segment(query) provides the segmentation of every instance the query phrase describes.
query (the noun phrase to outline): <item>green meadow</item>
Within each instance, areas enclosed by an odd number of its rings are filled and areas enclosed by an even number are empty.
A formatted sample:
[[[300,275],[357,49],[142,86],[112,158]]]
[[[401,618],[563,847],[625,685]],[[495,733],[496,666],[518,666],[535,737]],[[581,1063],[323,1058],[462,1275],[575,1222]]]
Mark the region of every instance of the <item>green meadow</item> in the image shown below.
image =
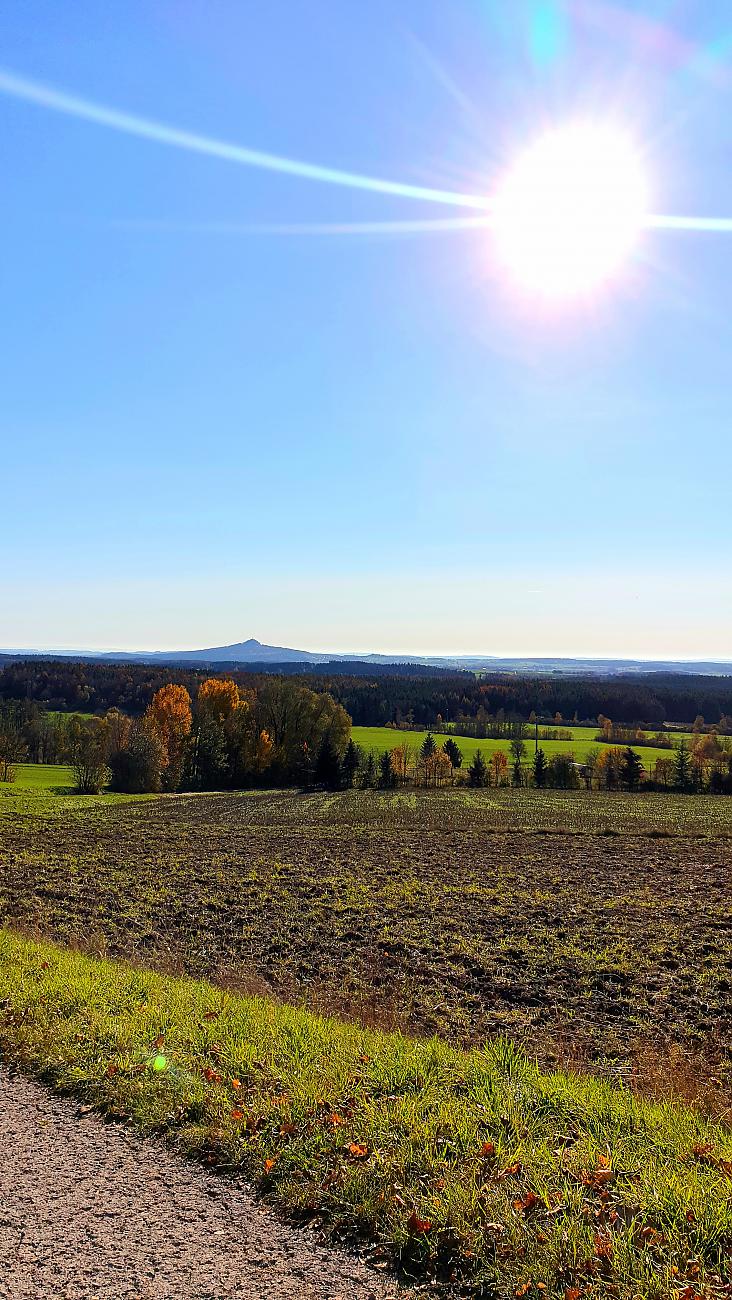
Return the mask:
[[[351,731],[354,742],[368,752],[379,754],[398,745],[406,744],[418,751],[427,734],[426,730],[405,731],[386,727],[362,727],[354,726]],[[578,762],[582,762],[589,749],[601,747],[602,742],[597,741],[598,728],[573,727],[571,741],[539,741],[540,746],[548,758],[556,754],[572,753]],[[499,750],[510,756],[510,740],[476,739],[450,733],[463,753],[464,765],[469,764],[476,751],[481,751],[487,762],[493,753]],[[658,758],[673,757],[673,750],[644,746],[637,746],[637,751],[646,769],[650,769]],[[533,734],[526,734],[524,762],[531,763],[535,746]],[[448,736],[434,733],[436,744],[442,745]]]

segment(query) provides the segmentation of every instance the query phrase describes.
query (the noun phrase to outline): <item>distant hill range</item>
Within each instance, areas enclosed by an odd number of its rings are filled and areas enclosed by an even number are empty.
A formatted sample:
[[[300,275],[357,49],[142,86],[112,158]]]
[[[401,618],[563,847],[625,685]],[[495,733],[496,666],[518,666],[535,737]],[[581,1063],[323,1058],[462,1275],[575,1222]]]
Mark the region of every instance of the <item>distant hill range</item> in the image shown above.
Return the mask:
[[[264,669],[289,665],[324,669],[329,665],[347,665],[372,666],[382,669],[390,665],[399,666],[402,672],[408,664],[421,668],[429,667],[440,670],[475,671],[529,675],[540,674],[610,675],[625,674],[676,673],[724,676],[732,674],[732,661],[602,659],[558,657],[515,658],[490,656],[425,656],[313,652],[264,644],[254,638],[242,642],[197,650],[142,652],[51,651],[34,649],[0,651],[0,658],[11,659],[35,657],[107,662],[229,667],[238,666]]]

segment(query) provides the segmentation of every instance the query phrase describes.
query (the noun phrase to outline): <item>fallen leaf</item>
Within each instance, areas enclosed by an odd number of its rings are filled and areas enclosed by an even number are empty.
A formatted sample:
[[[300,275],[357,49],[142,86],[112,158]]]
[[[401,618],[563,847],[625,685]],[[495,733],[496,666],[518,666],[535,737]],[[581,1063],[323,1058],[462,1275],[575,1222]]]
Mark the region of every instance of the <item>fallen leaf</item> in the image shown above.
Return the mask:
[[[407,1225],[410,1235],[422,1235],[428,1233],[431,1229],[431,1221],[425,1219],[421,1219],[417,1213],[416,1209],[413,1209],[408,1221]]]

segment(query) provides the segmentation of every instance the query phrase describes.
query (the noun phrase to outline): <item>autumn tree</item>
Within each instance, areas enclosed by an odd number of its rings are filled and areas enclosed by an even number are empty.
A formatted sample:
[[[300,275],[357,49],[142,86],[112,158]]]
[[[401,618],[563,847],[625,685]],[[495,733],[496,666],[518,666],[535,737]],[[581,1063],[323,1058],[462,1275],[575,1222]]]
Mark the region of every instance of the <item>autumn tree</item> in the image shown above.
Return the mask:
[[[255,759],[254,768],[256,773],[260,775],[266,771],[272,761],[273,743],[267,731],[262,728],[257,736],[255,746]]]
[[[596,772],[599,787],[610,790],[619,788],[621,779],[622,750],[615,746],[610,746],[600,752],[596,765]]]
[[[596,746],[592,746],[586,751],[583,763],[583,773],[587,790],[592,790],[596,774],[601,750]]]
[[[667,788],[672,784],[674,766],[672,758],[666,757],[660,757],[655,760],[653,772],[653,779],[655,784]]]
[[[198,714],[209,716],[220,723],[225,722],[239,706],[240,702],[239,690],[235,682],[231,679],[209,678],[202,682],[197,692],[196,705]]]
[[[406,742],[391,749],[391,756],[392,766],[399,781],[404,782],[408,780],[410,773],[413,769],[415,761],[415,749]]]
[[[505,779],[508,769],[508,760],[505,752],[501,750],[496,750],[492,755],[490,761],[494,786],[499,787]]]
[[[156,730],[163,744],[165,759],[162,778],[164,789],[175,790],[180,784],[187,743],[192,727],[191,697],[185,687],[170,682],[155,693],[146,713],[147,723]]]

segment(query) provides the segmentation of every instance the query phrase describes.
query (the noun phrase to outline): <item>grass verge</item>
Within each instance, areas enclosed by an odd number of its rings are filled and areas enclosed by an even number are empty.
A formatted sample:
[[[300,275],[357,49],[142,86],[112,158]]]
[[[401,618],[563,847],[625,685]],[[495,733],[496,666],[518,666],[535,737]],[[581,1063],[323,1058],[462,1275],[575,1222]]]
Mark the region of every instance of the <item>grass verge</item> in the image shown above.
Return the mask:
[[[287,1212],[320,1216],[341,1236],[366,1236],[411,1273],[463,1280],[474,1295],[547,1297],[694,1298],[732,1295],[728,1270],[732,1230],[732,1140],[729,1133],[678,1104],[649,1102],[591,1077],[542,1072],[505,1039],[482,1050],[458,1051],[435,1039],[422,1042],[361,1029],[262,999],[237,996],[196,980],[166,977],[108,961],[98,961],[0,930],[0,1046],[4,1055],[58,1088],[70,1089],[104,1111],[174,1140],[180,1148],[225,1168],[240,1168]]]

